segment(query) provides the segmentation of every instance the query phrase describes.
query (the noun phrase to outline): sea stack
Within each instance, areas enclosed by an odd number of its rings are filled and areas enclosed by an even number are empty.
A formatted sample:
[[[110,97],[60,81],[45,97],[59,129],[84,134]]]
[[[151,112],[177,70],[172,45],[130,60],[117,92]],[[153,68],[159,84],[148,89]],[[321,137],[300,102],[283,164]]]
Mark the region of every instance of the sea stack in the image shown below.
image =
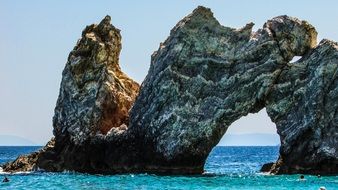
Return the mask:
[[[81,38],[68,56],[68,60],[62,73],[62,78],[59,95],[54,112],[53,123],[53,133],[55,137],[51,141],[48,145],[49,148],[52,143],[52,148],[45,149],[26,157],[24,156],[19,158],[10,165],[5,165],[3,170],[24,170],[41,169],[49,171],[61,171],[65,170],[95,173],[106,173],[100,167],[105,168],[106,151],[111,152],[108,148],[101,144],[110,144],[111,139],[116,140],[126,131],[129,121],[129,111],[134,102],[139,90],[139,85],[122,72],[119,65],[119,56],[121,49],[121,37],[120,30],[116,28],[112,25],[110,16],[106,16],[98,25],[94,24],[88,26],[83,30]]]
[[[203,7],[198,7],[189,15],[181,20],[171,31],[169,36],[152,55],[149,72],[141,86],[125,75],[118,66],[118,58],[121,47],[121,37],[118,29],[111,25],[109,16],[105,17],[100,24],[87,26],[74,49],[70,54],[62,76],[60,91],[53,120],[55,138],[43,150],[28,156],[24,156],[3,166],[4,171],[38,170],[59,171],[69,170],[81,172],[109,174],[132,172],[141,172],[171,174],[200,174],[204,172],[204,164],[211,150],[219,141],[233,122],[250,113],[256,113],[265,107],[270,118],[276,125],[281,140],[280,155],[276,163],[265,165],[263,170],[275,174],[291,174],[296,173],[330,175],[338,173],[338,154],[337,150],[338,122],[338,43],[328,40],[322,40],[317,46],[317,33],[314,27],[307,22],[288,16],[279,16],[267,21],[259,31],[252,31],[253,22],[239,29],[222,26],[214,17],[210,9]],[[297,62],[290,62],[295,56],[303,56]]]

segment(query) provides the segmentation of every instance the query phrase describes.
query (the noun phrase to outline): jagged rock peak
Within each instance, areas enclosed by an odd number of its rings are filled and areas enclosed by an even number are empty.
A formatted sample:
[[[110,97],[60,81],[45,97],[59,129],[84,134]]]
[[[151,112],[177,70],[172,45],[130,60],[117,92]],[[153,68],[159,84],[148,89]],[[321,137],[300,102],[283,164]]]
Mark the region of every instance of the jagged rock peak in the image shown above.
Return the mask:
[[[184,28],[192,28],[199,27],[202,25],[210,26],[215,25],[220,25],[216,18],[213,16],[213,12],[208,8],[201,6],[199,6],[190,14],[185,17],[180,21],[176,24],[176,25],[171,31],[171,35],[180,30],[184,30]]]
[[[112,26],[111,21],[111,17],[108,15],[106,15],[99,24],[99,29],[100,27],[101,26]]]
[[[201,15],[206,18],[214,18],[213,13],[210,8],[207,8],[203,6],[198,6],[197,8],[193,10],[193,11],[190,15],[190,17],[195,17],[197,15]]]
[[[213,21],[217,21],[212,12],[211,9],[202,6],[198,6],[197,8],[193,10],[193,12],[182,19],[179,23],[186,22],[195,22],[199,21],[201,24],[201,22],[205,22],[207,20],[212,22]]]
[[[86,27],[82,33],[82,37],[83,37],[88,33],[94,32],[99,36],[103,39],[101,40],[110,41],[114,39],[114,38],[121,39],[120,30],[115,27],[111,24],[111,17],[108,15],[107,14],[97,26],[97,24],[93,24]]]
[[[133,103],[138,91],[139,85],[122,72],[119,66],[119,56],[121,49],[121,39],[120,30],[116,29],[110,22],[110,16],[106,16],[98,25],[94,24],[87,26],[82,33],[82,37],[78,42],[71,53],[63,73],[63,77],[61,85],[59,98],[55,109],[54,124],[54,133],[56,137],[56,142],[58,142],[58,136],[62,134],[62,136],[69,135],[74,142],[81,143],[98,133],[106,134],[111,130],[121,129],[125,130],[128,124],[128,112]]]

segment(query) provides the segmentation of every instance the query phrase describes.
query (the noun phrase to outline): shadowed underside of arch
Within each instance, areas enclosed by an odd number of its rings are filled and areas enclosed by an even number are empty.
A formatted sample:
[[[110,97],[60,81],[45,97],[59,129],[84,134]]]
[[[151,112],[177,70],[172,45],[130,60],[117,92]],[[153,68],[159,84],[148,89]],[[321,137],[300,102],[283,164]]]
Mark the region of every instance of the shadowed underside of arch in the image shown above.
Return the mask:
[[[240,29],[234,29],[220,25],[208,8],[198,7],[193,13],[182,19],[172,30],[169,36],[153,54],[148,74],[141,86],[137,97],[138,85],[121,72],[117,63],[120,49],[120,32],[109,23],[110,19],[106,17],[98,26],[92,25],[86,28],[81,39],[70,56],[64,72],[59,97],[55,111],[54,122],[55,145],[50,146],[32,156],[27,163],[29,169],[40,168],[51,171],[73,170],[83,172],[98,173],[145,172],[172,174],[193,174],[202,173],[205,161],[210,151],[219,141],[231,123],[250,113],[255,113],[264,108],[276,126],[281,139],[280,158],[268,170],[277,174],[288,173],[337,174],[338,155],[336,150],[338,117],[337,111],[338,87],[338,44],[325,39],[317,45],[316,38],[317,32],[309,23],[287,16],[279,16],[267,21],[261,30],[252,32],[253,22]],[[19,159],[4,166],[5,171],[18,170],[17,164],[23,161]],[[300,60],[290,63],[294,56],[303,56]]]

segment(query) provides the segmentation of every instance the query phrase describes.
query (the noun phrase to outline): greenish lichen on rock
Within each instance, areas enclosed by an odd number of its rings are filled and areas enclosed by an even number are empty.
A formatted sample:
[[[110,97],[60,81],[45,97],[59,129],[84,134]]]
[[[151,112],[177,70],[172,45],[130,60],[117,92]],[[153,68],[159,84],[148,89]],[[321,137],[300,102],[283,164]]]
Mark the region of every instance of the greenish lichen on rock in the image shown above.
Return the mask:
[[[277,131],[281,138],[280,158],[272,168],[271,173],[284,173],[288,174],[293,173],[332,174],[337,174],[338,170],[338,154],[337,150],[338,136],[337,125],[338,127],[338,106],[336,102],[338,99],[338,78],[337,74],[338,62],[338,44],[328,40],[322,40],[317,47],[313,49],[305,55],[298,61],[294,63],[289,63],[287,68],[284,69],[279,78],[275,83],[268,97],[266,106],[268,114],[277,127]]]
[[[81,172],[100,173],[145,172],[172,174],[202,174],[207,156],[233,122],[250,113],[255,113],[266,107],[268,114],[277,127],[281,140],[280,157],[276,163],[265,165],[263,169],[277,174],[292,173],[324,174],[338,174],[337,140],[338,112],[338,71],[338,44],[325,39],[317,45],[317,32],[308,22],[287,16],[280,16],[269,20],[256,32],[252,31],[253,22],[240,29],[236,29],[222,26],[214,17],[210,9],[200,6],[189,15],[181,20],[172,30],[169,36],[152,55],[150,69],[138,92],[138,85],[121,72],[118,63],[118,57],[121,47],[120,31],[110,24],[110,17],[106,17],[99,25],[90,25],[83,32],[82,37],[69,56],[63,75],[60,92],[53,119],[55,142],[52,146],[33,155],[19,159],[3,166],[5,171],[17,171],[24,168],[28,170],[41,169],[52,171],[72,170]],[[294,56],[303,56],[299,61],[290,62]]]
[[[55,110],[55,114],[53,119],[54,131],[54,135],[58,137],[68,135],[75,144],[80,144],[85,141],[90,137],[98,134],[106,134],[111,130],[125,130],[128,123],[128,112],[131,107],[136,96],[139,88],[138,84],[126,76],[121,70],[118,63],[121,46],[121,38],[120,31],[110,24],[110,17],[108,16],[103,19],[99,25],[91,25],[86,27],[82,34],[82,37],[70,54],[65,68],[63,72],[63,78],[61,84],[60,93]]]
[[[283,103],[293,105],[295,103],[286,98],[295,90],[286,85],[278,87],[280,80],[285,79],[287,83],[295,83],[302,72],[298,71],[294,73],[294,79],[286,73],[293,68],[289,62],[295,56],[312,55],[316,42],[317,32],[309,23],[287,16],[280,16],[267,21],[262,28],[256,32],[251,31],[253,25],[249,24],[241,29],[234,29],[221,26],[213,16],[209,9],[199,7],[190,15],[177,24],[170,36],[153,55],[150,71],[142,85],[140,93],[131,112],[130,129],[139,128],[156,146],[156,152],[164,157],[173,164],[198,160],[198,167],[202,170],[205,161],[212,148],[218,143],[230,124],[248,113],[254,113],[266,107],[277,126],[279,133],[285,133],[281,129],[292,122],[282,121],[279,114],[284,114],[282,110],[276,111],[277,116],[272,112],[272,108],[283,109]],[[294,144],[294,138],[284,139],[285,136],[280,134],[282,144],[281,153]],[[307,154],[308,147],[300,147],[301,151],[294,152],[299,158]],[[282,88],[288,89],[287,94],[279,95],[275,94]],[[294,116],[308,113],[304,110],[299,113],[289,112]],[[297,172],[312,172],[312,164],[309,170],[297,170]],[[329,54],[333,64],[337,64],[333,55]],[[300,67],[298,62],[293,64],[295,68]],[[275,173],[283,173],[284,170],[276,170]],[[291,164],[284,165],[291,170]],[[301,87],[307,88],[304,82]],[[286,155],[285,159],[294,155]],[[301,158],[297,165],[301,166]],[[303,118],[293,118],[298,121]],[[330,144],[330,150],[335,147]],[[276,105],[279,100],[281,105]],[[314,112],[314,117],[319,116]],[[338,156],[334,153],[333,158]],[[326,170],[323,173],[332,171]]]

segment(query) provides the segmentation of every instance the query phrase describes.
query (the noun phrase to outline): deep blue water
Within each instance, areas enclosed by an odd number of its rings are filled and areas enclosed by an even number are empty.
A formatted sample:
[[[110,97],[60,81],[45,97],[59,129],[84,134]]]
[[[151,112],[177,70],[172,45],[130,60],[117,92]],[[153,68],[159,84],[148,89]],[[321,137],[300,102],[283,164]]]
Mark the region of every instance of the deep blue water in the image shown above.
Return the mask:
[[[56,173],[38,172],[9,174],[10,183],[0,183],[0,189],[91,189],[191,189],[193,190],[198,189],[256,189],[263,190],[267,189],[276,190],[283,189],[287,190],[294,189],[312,189],[316,190],[323,185],[328,190],[338,190],[338,176],[324,177],[319,178],[315,176],[305,176],[306,180],[302,181],[299,180],[299,175],[289,175],[275,176],[260,174],[259,170],[262,164],[268,162],[275,161],[278,156],[278,147],[216,147],[209,156],[205,167],[206,171],[206,175],[194,176],[162,176],[143,174],[109,175],[110,176],[81,174],[72,172]],[[41,147],[0,147],[0,164],[14,159],[19,155],[31,152]],[[5,175],[2,173],[0,176],[1,180]]]

